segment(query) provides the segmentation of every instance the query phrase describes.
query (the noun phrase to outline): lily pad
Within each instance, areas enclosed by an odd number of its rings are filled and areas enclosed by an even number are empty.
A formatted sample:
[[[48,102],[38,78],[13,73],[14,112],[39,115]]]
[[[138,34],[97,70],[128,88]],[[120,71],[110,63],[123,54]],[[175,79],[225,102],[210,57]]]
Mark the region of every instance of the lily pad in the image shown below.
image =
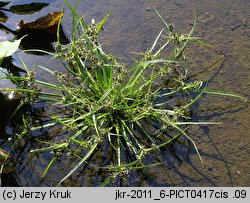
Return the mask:
[[[46,7],[50,4],[46,3],[38,2],[34,2],[34,3],[19,5],[12,6],[10,7],[10,11],[16,14],[32,14],[39,11],[45,7]]]

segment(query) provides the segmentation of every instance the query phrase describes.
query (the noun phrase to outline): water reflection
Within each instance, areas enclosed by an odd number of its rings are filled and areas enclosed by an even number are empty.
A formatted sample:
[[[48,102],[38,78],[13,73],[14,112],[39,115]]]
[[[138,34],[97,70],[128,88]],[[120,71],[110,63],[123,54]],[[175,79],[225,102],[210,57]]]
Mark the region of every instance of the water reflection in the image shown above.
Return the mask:
[[[14,93],[10,92],[6,93],[4,92],[0,93],[0,113],[1,111],[0,118],[1,122],[0,123],[0,135],[2,134],[1,131],[2,132],[6,124],[7,123],[9,122],[18,105],[19,105],[20,99],[20,98],[11,95]]]
[[[146,162],[148,164],[155,162],[161,162],[160,166],[139,169],[135,171],[128,171],[115,178],[111,178],[111,180],[107,186],[122,186],[126,187],[131,186],[139,187],[144,186],[168,186],[172,187],[177,186],[191,186],[203,184],[209,186],[218,186],[213,176],[208,176],[207,172],[198,160],[192,159],[197,155],[192,145],[186,140],[182,140],[182,143],[179,142],[170,147],[166,147],[162,152],[157,152],[152,156],[147,157]],[[25,153],[25,150],[15,157],[18,161],[16,172],[12,174],[16,181],[15,184],[22,186],[54,186],[58,183],[58,179],[62,178],[66,168],[71,168],[78,162],[74,158],[65,156],[57,159],[50,169],[50,170],[45,179],[41,179],[41,175],[48,164],[47,160],[49,160],[52,156],[50,153],[34,154]],[[74,173],[70,178],[63,182],[62,186],[100,186],[110,174],[110,172],[98,167],[99,165],[106,166],[111,157],[103,155],[103,152],[97,152],[89,161],[90,164],[82,166],[81,169]],[[228,166],[231,163],[226,162],[220,152],[215,149],[216,153],[214,154],[207,153],[202,150],[200,152],[204,160],[212,160],[218,163],[222,162],[227,169],[228,179],[232,179]],[[33,139],[33,143],[28,143],[28,148],[38,148],[43,146]],[[212,173],[216,174],[213,168],[208,168],[207,170]],[[6,185],[11,183],[5,183]]]

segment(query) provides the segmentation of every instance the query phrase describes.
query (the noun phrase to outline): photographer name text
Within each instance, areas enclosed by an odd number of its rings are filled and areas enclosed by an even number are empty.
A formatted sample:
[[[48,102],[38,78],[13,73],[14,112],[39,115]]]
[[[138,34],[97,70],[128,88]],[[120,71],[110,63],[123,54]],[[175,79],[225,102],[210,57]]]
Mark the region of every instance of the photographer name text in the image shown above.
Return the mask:
[[[2,192],[2,196],[3,200],[7,200],[26,199],[34,199],[34,200],[38,199],[42,200],[51,199],[71,199],[72,197],[72,195],[70,191],[69,190],[63,191],[61,191],[54,189],[47,191],[34,191],[24,190],[24,189],[20,191],[13,190],[9,189],[11,190],[5,190]]]

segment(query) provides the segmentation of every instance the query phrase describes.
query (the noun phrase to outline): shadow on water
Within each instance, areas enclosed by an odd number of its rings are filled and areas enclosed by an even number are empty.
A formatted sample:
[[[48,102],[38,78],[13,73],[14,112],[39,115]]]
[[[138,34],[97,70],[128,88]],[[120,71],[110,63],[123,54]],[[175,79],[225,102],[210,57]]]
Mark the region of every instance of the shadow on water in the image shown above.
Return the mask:
[[[110,185],[121,186],[233,186],[250,184],[247,174],[249,167],[247,160],[242,161],[237,158],[237,146],[234,139],[240,139],[230,134],[230,128],[224,127],[202,127],[188,129],[198,146],[201,155],[205,162],[203,168],[191,143],[186,140],[180,141],[161,151],[156,153],[154,157],[147,157],[148,164],[158,160],[163,165],[131,172],[113,181]],[[201,12],[200,26],[198,30],[198,36],[207,35],[212,44],[217,44],[226,56],[225,60],[213,69],[207,68],[200,69],[203,65],[197,64],[199,75],[191,75],[197,78],[208,79],[209,83],[235,89],[233,91],[242,91],[237,87],[231,84],[231,80],[235,82],[239,78],[246,76],[246,70],[240,70],[239,66],[246,67],[244,55],[234,51],[235,57],[231,59],[233,49],[237,47],[245,47],[243,39],[249,35],[249,26],[235,9],[234,1],[229,1],[224,5],[219,1],[213,0],[214,4],[209,5],[204,1],[199,1]],[[144,49],[149,40],[153,39],[158,28],[149,1],[142,1],[135,3],[129,0],[124,1],[120,0],[105,5],[99,1],[88,1],[80,3],[81,12],[92,12],[98,17],[104,12],[112,10],[113,14],[105,29],[109,39],[102,39],[114,53],[117,49],[120,55],[127,57],[126,51],[136,49]],[[28,136],[26,140],[22,140],[16,148],[11,151],[15,164],[15,170],[8,170],[2,178],[3,186],[55,186],[67,171],[74,166],[76,160],[66,156],[57,160],[44,180],[40,179],[52,156],[50,153],[38,154],[29,153],[30,149],[42,148],[47,140],[59,141],[52,136],[61,133],[60,128],[53,132],[40,131]],[[22,42],[21,49],[42,49],[48,51],[54,51],[53,44],[56,40],[55,29],[34,29],[39,22],[44,21],[43,17],[23,23],[20,18],[19,29],[12,29],[7,23],[12,14],[21,17],[50,8],[52,2],[63,7],[62,1],[43,1],[43,4],[34,3],[34,1],[24,1],[20,0],[9,4],[0,1],[0,29],[16,38],[29,34]],[[234,121],[234,116],[240,117],[238,123],[241,127],[249,117],[242,113],[249,111],[249,106],[232,101],[224,104],[224,100],[217,102],[217,96],[214,103],[204,102],[197,103],[193,108],[193,120],[198,121],[221,120],[226,123]],[[12,114],[20,103],[20,99],[8,100],[8,95],[0,92],[0,148],[10,150],[12,140],[10,139],[18,129],[18,124],[22,124],[22,113],[35,114],[40,114],[41,122],[45,122],[39,111],[35,112],[28,107],[21,109],[19,116],[9,120]],[[96,167],[98,165],[106,166],[112,158],[108,157],[106,152],[98,152],[91,159],[93,166],[85,165],[64,183],[63,186],[97,186],[106,179],[107,173],[103,170]],[[183,25],[191,23],[191,17],[194,6],[184,2],[178,3],[173,0],[166,5],[164,0],[156,0],[153,5],[162,12],[166,11],[165,15],[169,21],[173,20]],[[14,75],[23,74],[21,69],[13,63],[12,59],[7,59],[1,66]],[[202,62],[212,58],[207,56],[197,48],[193,58]],[[244,173],[242,164],[246,165],[245,179],[238,183],[238,172]],[[240,0],[239,7],[249,7],[249,2]],[[235,65],[233,60],[237,61],[237,70],[230,69],[226,74],[224,70]],[[61,27],[61,35],[64,39],[63,43],[69,43]],[[245,127],[245,131],[241,131],[243,135],[249,135],[249,127]],[[231,153],[230,149],[225,149],[232,143],[235,150]],[[241,39],[241,45],[236,44],[232,39]],[[70,24],[70,19],[67,19],[65,28]],[[228,48],[220,44],[233,44]],[[222,145],[231,140],[226,147]],[[226,25],[218,25],[220,21]],[[215,40],[214,35],[220,38]],[[213,5],[218,6],[213,10]],[[242,93],[247,93],[245,88]],[[139,44],[137,48],[135,41]],[[40,104],[38,109],[44,105]],[[227,79],[217,79],[223,77]],[[247,140],[244,146],[248,144]]]

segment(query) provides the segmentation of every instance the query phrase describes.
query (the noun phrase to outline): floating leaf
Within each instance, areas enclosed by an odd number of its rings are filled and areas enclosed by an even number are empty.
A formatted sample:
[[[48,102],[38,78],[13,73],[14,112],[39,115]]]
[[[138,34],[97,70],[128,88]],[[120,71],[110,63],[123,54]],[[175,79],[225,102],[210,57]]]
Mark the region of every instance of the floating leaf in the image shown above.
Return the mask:
[[[20,23],[20,29],[31,30],[46,30],[51,29],[49,28],[56,26],[56,28],[58,24],[63,15],[63,12],[52,12],[47,15],[36,20],[36,21],[24,24],[24,23],[22,20]]]
[[[1,60],[6,57],[11,56],[17,51],[22,39],[22,38],[18,40],[6,41],[0,42],[0,60]]]
[[[31,14],[39,11],[50,4],[47,3],[35,2],[33,3],[28,4],[20,5],[11,6],[10,9],[13,13],[18,14]]]
[[[6,2],[0,1],[0,7],[3,7],[9,4],[11,2]]]
[[[46,51],[53,52],[54,48],[51,43],[58,41],[57,36],[58,26],[59,22],[63,15],[63,12],[52,12],[45,16],[40,18],[33,22],[28,23],[24,23],[22,20],[20,23],[20,29],[14,31],[14,35],[18,38],[19,38],[25,35],[29,36],[23,40],[20,47],[22,49],[38,49]],[[70,42],[69,41],[65,35],[61,26],[60,26],[59,30],[60,36],[59,34],[60,38],[59,40],[61,44],[67,44]]]

